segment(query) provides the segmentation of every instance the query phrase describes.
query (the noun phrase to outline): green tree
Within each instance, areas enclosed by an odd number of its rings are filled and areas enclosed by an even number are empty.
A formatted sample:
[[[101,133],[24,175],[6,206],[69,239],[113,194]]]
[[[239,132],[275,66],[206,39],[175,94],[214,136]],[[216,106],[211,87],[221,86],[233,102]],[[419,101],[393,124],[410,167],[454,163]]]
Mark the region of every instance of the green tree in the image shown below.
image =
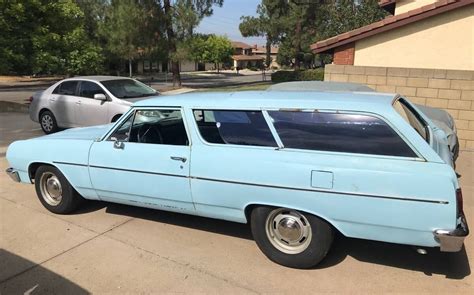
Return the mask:
[[[186,50],[187,54],[186,57],[191,59],[197,62],[203,62],[214,63],[218,72],[219,72],[220,68],[219,64],[225,63],[230,61],[233,51],[232,42],[225,36],[207,35],[200,34],[191,38],[186,42],[187,46]]]
[[[284,23],[280,17],[283,13],[283,9],[287,8],[287,4],[285,0],[263,0],[257,7],[257,11],[258,17],[250,16],[242,16],[240,26],[239,24],[239,29],[243,37],[266,37],[266,64],[268,68],[271,63],[271,46],[278,42],[278,38],[283,27]]]
[[[116,0],[111,2],[111,5],[107,7],[104,21],[100,28],[100,34],[106,41],[106,47],[109,52],[119,57],[128,61],[129,69],[129,75],[132,76],[132,62],[139,54],[140,45],[139,40],[140,27],[142,23],[143,12],[135,0]]]
[[[178,54],[178,43],[184,40],[192,35],[194,29],[204,17],[212,15],[213,11],[213,5],[222,6],[224,0],[175,0],[173,7],[170,0],[163,0],[163,8],[165,13],[164,20],[167,36],[167,47],[171,61],[171,69],[173,76],[173,85],[177,86],[181,86],[181,80],[179,68],[179,64],[180,54]]]
[[[242,17],[242,22],[240,26],[241,31],[244,36],[267,36],[267,51],[269,51],[269,43],[276,43],[280,46],[277,60],[280,64],[291,66],[298,70],[302,65],[307,68],[314,66],[314,61],[325,59],[314,55],[310,49],[310,45],[318,41],[373,22],[383,18],[386,14],[378,5],[378,0],[263,0],[257,9],[258,17]]]
[[[89,41],[86,35],[84,25],[84,14],[74,1],[70,0],[57,1],[47,0],[10,0],[0,2],[0,72],[10,74],[71,74],[70,62],[76,51],[89,53],[94,52],[98,54],[87,54],[88,66],[84,67],[74,67],[76,73],[83,73],[92,69],[98,69],[101,65],[100,49]]]

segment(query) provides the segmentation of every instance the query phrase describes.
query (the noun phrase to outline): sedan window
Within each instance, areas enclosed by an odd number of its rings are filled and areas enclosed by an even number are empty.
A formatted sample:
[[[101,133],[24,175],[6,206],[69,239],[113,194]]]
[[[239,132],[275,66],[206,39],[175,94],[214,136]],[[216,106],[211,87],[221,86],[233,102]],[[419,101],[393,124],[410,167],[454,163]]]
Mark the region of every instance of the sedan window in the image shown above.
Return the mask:
[[[78,83],[78,81],[65,81],[58,86],[53,93],[57,94],[68,95],[76,95],[76,91]]]
[[[97,94],[105,94],[104,90],[98,85],[95,83],[86,81],[82,81],[80,87],[80,89],[79,96],[84,97],[90,98],[94,98],[94,95]]]
[[[285,148],[289,148],[364,154],[410,157],[417,157],[413,151],[395,131],[385,122],[379,118],[367,115],[334,113],[312,112],[284,111],[269,111],[269,114]]]
[[[194,116],[198,126],[200,133],[204,140],[210,143],[243,145],[256,146],[267,146],[276,147],[277,145],[269,128],[263,116],[261,111],[242,111],[220,110],[194,110]]]
[[[114,80],[110,80],[101,82],[104,87],[112,93],[115,97],[123,99],[145,97],[150,96],[157,95],[157,93],[153,88],[149,87],[144,84],[139,82],[132,79],[118,79]]]

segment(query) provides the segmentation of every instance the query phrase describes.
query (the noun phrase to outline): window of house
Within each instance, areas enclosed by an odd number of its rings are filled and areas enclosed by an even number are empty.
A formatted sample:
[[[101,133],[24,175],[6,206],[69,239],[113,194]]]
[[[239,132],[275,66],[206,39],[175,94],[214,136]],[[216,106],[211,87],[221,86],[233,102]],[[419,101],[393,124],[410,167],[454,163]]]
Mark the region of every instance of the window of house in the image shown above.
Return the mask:
[[[109,138],[109,140],[113,140],[117,139],[123,141],[138,143],[153,144],[180,145],[189,145],[189,143],[183,119],[180,110],[146,109],[148,110],[138,110],[132,115],[118,128],[117,128]]]
[[[210,143],[243,145],[254,146],[267,146],[276,147],[277,145],[265,120],[261,111],[244,111],[222,110],[194,110],[195,119],[200,133],[204,140]]]
[[[285,148],[339,152],[365,154],[410,157],[417,157],[413,151],[406,143],[387,123],[376,117],[367,115],[332,113],[288,111],[270,111],[269,114]]]

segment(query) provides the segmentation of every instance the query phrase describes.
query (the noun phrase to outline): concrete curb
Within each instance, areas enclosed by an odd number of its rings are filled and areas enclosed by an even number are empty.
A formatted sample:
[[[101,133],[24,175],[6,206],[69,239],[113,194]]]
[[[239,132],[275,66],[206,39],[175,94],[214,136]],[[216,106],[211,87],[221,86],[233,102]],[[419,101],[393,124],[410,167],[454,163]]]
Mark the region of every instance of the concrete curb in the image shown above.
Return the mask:
[[[0,113],[10,112],[21,113],[28,113],[29,106],[26,104],[22,104],[13,102],[5,101],[0,101]]]

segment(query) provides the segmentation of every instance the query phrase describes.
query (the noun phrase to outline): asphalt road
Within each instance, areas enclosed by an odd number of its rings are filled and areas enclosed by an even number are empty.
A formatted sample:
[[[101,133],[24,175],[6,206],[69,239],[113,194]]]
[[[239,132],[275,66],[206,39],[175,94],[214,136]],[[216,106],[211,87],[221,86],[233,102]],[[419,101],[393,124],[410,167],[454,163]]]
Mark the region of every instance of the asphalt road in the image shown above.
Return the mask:
[[[306,270],[289,269],[271,262],[260,252],[253,240],[247,225],[108,203],[88,202],[80,211],[70,215],[53,215],[40,205],[32,185],[13,183],[4,173],[0,173],[0,294],[22,294],[29,290],[31,294],[140,293],[212,293],[227,294],[272,293],[307,294],[322,293],[389,293],[472,294],[473,286],[470,263],[474,258],[474,243],[472,237],[468,238],[462,251],[458,253],[442,253],[434,249],[428,249],[428,255],[418,255],[412,247],[407,246],[338,237],[326,259],[316,269]],[[26,114],[0,113],[0,168],[2,172],[8,166],[4,152],[10,141],[42,135],[38,125],[29,121]],[[458,171],[463,175],[461,179],[464,195],[467,218],[474,221],[474,152],[462,152],[458,161]]]
[[[251,84],[263,81],[261,73],[257,73],[254,75],[245,75],[237,76],[233,74],[219,74],[197,75],[190,75],[184,74],[182,86],[192,88],[211,88],[244,84]],[[6,101],[18,103],[25,103],[28,98],[36,92],[46,89],[49,84],[38,86],[30,85],[18,86],[7,88],[0,87],[0,101]],[[147,84],[160,91],[172,89],[172,83],[164,81],[148,81]],[[270,80],[270,75],[268,72],[266,80]]]

